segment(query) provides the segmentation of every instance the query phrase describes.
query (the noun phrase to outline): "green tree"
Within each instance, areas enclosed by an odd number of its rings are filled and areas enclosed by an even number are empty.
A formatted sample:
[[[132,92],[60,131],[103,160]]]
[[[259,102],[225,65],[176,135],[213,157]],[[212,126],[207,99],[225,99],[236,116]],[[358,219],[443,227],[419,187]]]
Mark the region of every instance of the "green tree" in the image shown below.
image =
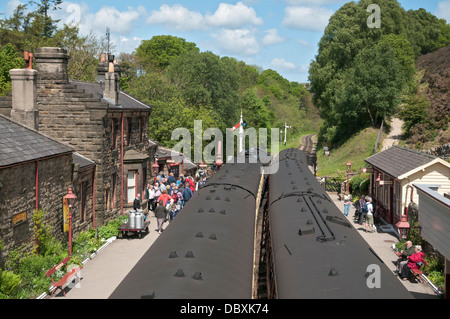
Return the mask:
[[[421,124],[425,124],[428,120],[428,113],[427,111],[430,105],[430,103],[425,96],[417,95],[412,95],[407,98],[400,111],[399,114],[404,123],[403,128],[408,137],[411,133],[411,129]]]
[[[195,43],[185,41],[185,39],[169,35],[160,35],[152,37],[150,40],[143,40],[135,52],[139,62],[144,66],[144,69],[155,67],[159,69],[165,69],[178,57],[190,51],[200,52]]]
[[[200,53],[194,51],[190,51],[176,59],[172,63],[167,69],[167,74],[168,78],[182,98],[186,100],[187,104],[195,106],[202,106],[214,111],[216,118],[222,121],[219,128],[224,129],[231,126],[238,118],[238,111],[237,107],[238,103],[238,76],[236,66],[230,58],[221,58],[209,51]]]
[[[9,72],[10,69],[15,69],[24,67],[24,62],[23,58],[18,57],[11,44],[8,44],[3,47],[0,46],[0,96],[8,94],[11,90],[11,80]]]
[[[447,43],[448,25],[444,23],[424,10],[406,12],[396,0],[362,0],[356,3],[352,2],[346,3],[331,17],[319,44],[318,54],[311,64],[309,77],[314,98],[327,127],[322,129],[319,135],[319,144],[324,143],[331,144],[344,141],[346,137],[369,125],[378,127],[383,119],[395,113],[401,100],[402,94],[411,92],[414,88],[413,78],[416,72],[414,62],[418,53],[436,49]],[[371,3],[379,4],[382,15],[380,28],[369,28],[367,21],[369,14],[366,10]]]
[[[35,12],[34,20],[39,24],[41,24],[42,32],[42,36],[49,38],[53,35],[57,28],[56,24],[60,20],[53,20],[49,15],[49,11],[53,10],[57,10],[61,9],[60,6],[62,4],[62,0],[40,0],[40,2],[30,1],[38,8]]]

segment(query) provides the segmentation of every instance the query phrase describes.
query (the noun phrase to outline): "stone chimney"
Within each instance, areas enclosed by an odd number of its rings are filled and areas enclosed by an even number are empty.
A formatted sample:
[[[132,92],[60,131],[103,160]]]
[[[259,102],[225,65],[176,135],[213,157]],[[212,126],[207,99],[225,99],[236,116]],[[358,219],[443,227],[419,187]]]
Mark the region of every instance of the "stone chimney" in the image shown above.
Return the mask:
[[[97,69],[97,74],[96,81],[102,85],[102,87],[105,81],[105,75],[108,71],[109,63],[109,57],[112,56],[108,53],[109,54],[103,53],[101,53],[98,66]],[[121,71],[120,66],[115,59],[113,59],[114,63],[114,72],[121,76]]]
[[[13,69],[9,71],[12,82],[12,100],[11,119],[14,121],[33,129],[38,130],[38,111],[36,101],[36,91],[37,71],[33,69]]]
[[[105,75],[105,82],[103,96],[106,99],[111,103],[115,105],[120,105],[119,95],[120,87],[120,76],[115,70],[114,56],[110,55],[108,59],[108,69]]]
[[[36,66],[38,73],[38,79],[39,83],[46,83],[65,84],[69,83],[67,69],[67,65],[69,57],[66,50],[61,48],[53,47],[43,47],[37,49],[35,55]]]

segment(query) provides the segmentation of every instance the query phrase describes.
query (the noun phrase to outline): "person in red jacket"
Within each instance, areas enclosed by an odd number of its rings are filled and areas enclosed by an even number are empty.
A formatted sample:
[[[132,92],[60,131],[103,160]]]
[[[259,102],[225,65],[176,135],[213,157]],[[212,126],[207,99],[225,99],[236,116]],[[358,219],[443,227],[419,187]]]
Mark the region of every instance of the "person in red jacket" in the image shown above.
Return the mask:
[[[420,245],[416,245],[415,247],[415,251],[412,255],[408,256],[408,263],[405,264],[401,269],[400,276],[403,280],[407,280],[410,272],[410,269],[415,269],[420,267],[416,263],[423,262],[424,254],[422,251],[422,247]]]
[[[188,176],[187,181],[189,184],[189,188],[193,191],[191,192],[195,192],[195,185],[194,181],[191,176]]]
[[[163,206],[166,206],[168,202],[171,202],[169,201],[173,198],[167,193],[167,190],[163,190],[161,195],[160,195],[158,200],[163,202]]]

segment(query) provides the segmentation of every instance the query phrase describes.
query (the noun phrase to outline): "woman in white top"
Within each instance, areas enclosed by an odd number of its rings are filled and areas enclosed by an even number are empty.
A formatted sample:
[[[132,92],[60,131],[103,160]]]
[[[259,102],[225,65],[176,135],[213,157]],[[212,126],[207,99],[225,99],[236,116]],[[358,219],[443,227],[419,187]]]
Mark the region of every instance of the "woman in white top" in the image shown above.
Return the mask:
[[[344,216],[349,216],[349,212],[351,203],[351,197],[347,191],[344,196]]]

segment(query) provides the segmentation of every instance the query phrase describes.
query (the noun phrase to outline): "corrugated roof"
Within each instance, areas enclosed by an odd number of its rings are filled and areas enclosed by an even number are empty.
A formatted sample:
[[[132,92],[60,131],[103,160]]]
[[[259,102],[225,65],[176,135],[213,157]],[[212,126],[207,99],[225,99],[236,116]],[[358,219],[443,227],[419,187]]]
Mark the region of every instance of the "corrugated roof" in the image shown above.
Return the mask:
[[[435,160],[435,156],[430,155],[399,146],[393,146],[366,159],[365,161],[374,167],[396,178],[413,170],[429,163]]]
[[[56,141],[36,131],[14,122],[0,114],[0,167],[7,166],[43,158],[74,151],[72,148]]]

